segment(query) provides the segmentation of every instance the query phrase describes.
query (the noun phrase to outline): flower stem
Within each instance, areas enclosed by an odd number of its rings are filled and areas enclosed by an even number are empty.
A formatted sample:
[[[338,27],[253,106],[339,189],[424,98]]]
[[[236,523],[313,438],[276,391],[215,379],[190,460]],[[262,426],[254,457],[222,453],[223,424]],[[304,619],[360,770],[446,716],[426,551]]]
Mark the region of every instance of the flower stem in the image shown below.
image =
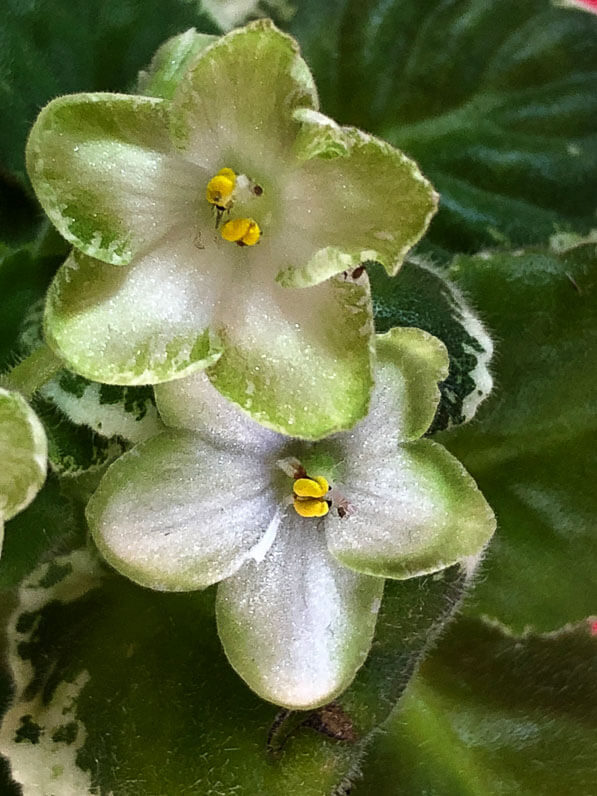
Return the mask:
[[[30,399],[34,393],[64,367],[64,363],[51,351],[47,345],[43,344],[6,374],[0,376],[0,386],[16,390],[22,394],[26,399]]]

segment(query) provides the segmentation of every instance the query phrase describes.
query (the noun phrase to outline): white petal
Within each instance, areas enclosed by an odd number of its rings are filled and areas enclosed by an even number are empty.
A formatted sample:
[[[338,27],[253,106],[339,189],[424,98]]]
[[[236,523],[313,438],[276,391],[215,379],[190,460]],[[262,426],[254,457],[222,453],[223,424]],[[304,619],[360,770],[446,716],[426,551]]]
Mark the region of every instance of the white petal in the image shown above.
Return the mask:
[[[107,561],[123,574],[142,585],[161,590],[182,591],[203,588],[231,575],[249,558],[260,559],[273,539],[279,519],[279,505],[270,483],[275,464],[255,457],[213,447],[195,435],[184,432],[166,432],[137,446],[110,467],[88,506],[87,513],[94,540]]]
[[[344,483],[335,486],[351,504],[352,513],[342,519],[333,511],[324,519],[330,552],[344,564],[364,573],[401,579],[438,571],[467,557],[477,555],[489,540],[495,529],[494,515],[472,478],[458,461],[441,446],[425,439],[401,445],[393,454],[384,454],[374,467],[351,459]]]
[[[204,372],[199,372],[186,378],[156,385],[155,390],[156,400],[161,417],[168,426],[193,430],[216,445],[226,448],[234,447],[238,450],[255,453],[267,451],[284,444],[283,436],[260,425],[243,412],[238,406],[225,398],[214,388]]]
[[[299,517],[291,512],[283,520],[272,548],[262,563],[248,562],[236,575],[220,584],[217,599],[218,629],[228,658],[235,669],[260,696],[277,704],[296,709],[306,709],[325,704],[340,693],[349,685],[368,654],[383,590],[383,580],[360,575],[339,565],[328,553],[320,522]]]
[[[216,388],[266,426],[293,436],[315,440],[336,431],[352,427],[367,411],[372,379],[372,317],[368,282],[359,285],[336,277],[318,286],[296,290],[281,287],[271,279],[258,280],[251,271],[238,269],[235,281],[235,294],[232,300],[220,307],[214,329],[222,341],[223,355],[206,373]]]
[[[375,386],[372,393],[369,413],[347,434],[342,437],[350,461],[366,471],[373,469],[387,456],[393,457],[400,442],[417,439],[426,431],[433,419],[440,397],[438,382],[448,375],[449,358],[444,344],[432,335],[418,328],[400,327],[376,336],[377,366],[375,372]]]
[[[211,338],[208,329],[221,294],[225,292],[230,275],[226,261],[213,241],[206,242],[205,248],[199,248],[191,230],[184,227],[173,229],[153,252],[137,259],[125,268],[115,267],[74,252],[58,273],[49,291],[45,322],[48,341],[73,370],[93,380],[121,384],[148,384],[179,377],[202,367],[217,357],[217,341]]]

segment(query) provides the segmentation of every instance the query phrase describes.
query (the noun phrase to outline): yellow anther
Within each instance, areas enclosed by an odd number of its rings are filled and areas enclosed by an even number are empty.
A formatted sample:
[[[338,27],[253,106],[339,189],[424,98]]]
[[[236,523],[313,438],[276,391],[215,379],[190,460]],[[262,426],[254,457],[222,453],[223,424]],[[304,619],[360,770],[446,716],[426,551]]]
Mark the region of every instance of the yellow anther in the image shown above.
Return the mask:
[[[327,494],[329,490],[329,484],[325,477],[321,476],[317,476],[313,478],[307,477],[299,478],[294,481],[293,488],[294,494],[299,497],[314,498],[320,498]]]
[[[325,500],[307,497],[295,497],[293,505],[295,510],[300,516],[308,518],[317,518],[325,516],[329,510],[329,505]]]
[[[221,232],[222,237],[228,241],[235,242],[241,246],[253,246],[259,241],[261,234],[260,228],[253,219],[243,218],[238,219],[233,219],[229,221],[222,227]]]
[[[206,197],[207,201],[222,210],[228,209],[236,184],[236,175],[232,169],[228,168],[223,168],[208,182],[206,190]]]

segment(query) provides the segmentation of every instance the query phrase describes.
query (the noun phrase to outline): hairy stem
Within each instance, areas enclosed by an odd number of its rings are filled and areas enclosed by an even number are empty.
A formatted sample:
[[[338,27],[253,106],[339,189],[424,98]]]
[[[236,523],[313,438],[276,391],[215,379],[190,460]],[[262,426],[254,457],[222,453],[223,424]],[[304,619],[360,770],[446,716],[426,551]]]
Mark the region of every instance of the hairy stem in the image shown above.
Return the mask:
[[[64,363],[45,344],[38,348],[6,374],[0,377],[0,385],[20,392],[26,399],[30,399],[34,393],[64,367]]]

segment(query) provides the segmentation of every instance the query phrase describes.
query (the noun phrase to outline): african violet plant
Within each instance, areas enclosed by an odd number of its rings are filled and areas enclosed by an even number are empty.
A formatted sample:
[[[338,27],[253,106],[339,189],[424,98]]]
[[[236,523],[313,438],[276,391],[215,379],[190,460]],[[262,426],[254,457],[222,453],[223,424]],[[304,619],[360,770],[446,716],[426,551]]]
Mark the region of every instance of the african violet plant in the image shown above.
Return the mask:
[[[25,8],[10,0],[0,87],[10,112],[0,124],[4,163],[1,179],[0,316],[0,509],[6,537],[0,568],[5,635],[0,748],[5,760],[3,791],[10,794],[335,793],[590,792],[595,779],[594,637],[594,498],[583,487],[595,455],[590,436],[595,348],[594,120],[597,26],[580,1],[558,10],[543,2],[346,3],[258,4],[122,0],[68,10],[59,3]]]

